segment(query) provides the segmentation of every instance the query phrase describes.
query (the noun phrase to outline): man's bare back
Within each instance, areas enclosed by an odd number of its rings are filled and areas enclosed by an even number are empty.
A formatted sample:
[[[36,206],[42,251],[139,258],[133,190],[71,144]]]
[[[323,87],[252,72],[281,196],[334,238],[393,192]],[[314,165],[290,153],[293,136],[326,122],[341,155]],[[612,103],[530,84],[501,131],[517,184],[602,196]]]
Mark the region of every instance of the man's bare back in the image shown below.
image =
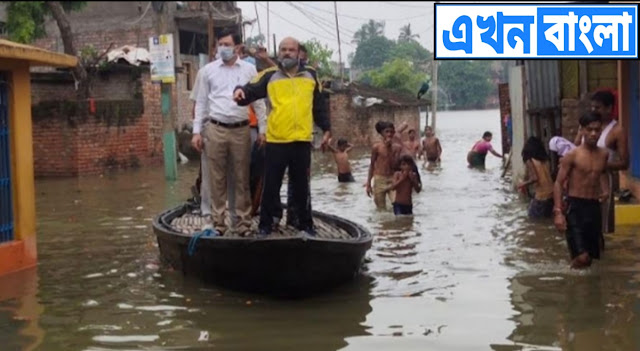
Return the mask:
[[[338,173],[341,174],[351,173],[351,169],[349,161],[347,152],[345,151],[341,151],[337,150],[334,154],[334,158],[338,169]]]

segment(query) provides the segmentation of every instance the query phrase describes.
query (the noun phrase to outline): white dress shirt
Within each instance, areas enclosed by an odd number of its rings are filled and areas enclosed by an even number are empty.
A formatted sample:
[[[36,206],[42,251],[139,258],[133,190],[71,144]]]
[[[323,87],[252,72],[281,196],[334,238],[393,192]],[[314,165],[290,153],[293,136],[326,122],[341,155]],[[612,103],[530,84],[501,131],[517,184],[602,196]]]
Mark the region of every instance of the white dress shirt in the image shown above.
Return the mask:
[[[236,123],[248,120],[249,116],[248,106],[238,106],[233,99],[233,93],[236,86],[248,84],[258,74],[254,65],[237,58],[232,66],[224,64],[221,58],[204,66],[198,73],[200,80],[196,76],[195,96],[196,100],[194,124],[193,129],[194,134],[201,134],[203,119],[212,118],[223,123]],[[259,133],[264,133],[266,128],[266,108],[263,100],[259,100],[252,103],[258,122]]]

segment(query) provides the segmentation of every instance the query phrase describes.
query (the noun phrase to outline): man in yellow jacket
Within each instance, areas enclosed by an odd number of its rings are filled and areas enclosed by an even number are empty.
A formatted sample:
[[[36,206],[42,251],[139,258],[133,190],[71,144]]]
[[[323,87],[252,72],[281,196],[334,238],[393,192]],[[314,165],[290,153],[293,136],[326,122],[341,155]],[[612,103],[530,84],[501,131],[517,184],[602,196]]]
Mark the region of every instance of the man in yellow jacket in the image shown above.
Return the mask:
[[[286,38],[281,41],[279,48],[279,65],[263,71],[251,83],[235,88],[234,99],[239,105],[244,106],[259,99],[268,98],[271,105],[271,111],[267,119],[265,172],[263,196],[260,211],[260,222],[259,226],[260,236],[269,235],[274,227],[274,219],[282,219],[280,192],[285,171],[289,166],[294,200],[296,204],[310,204],[309,185],[311,154],[311,145],[314,121],[323,131],[322,149],[326,147],[330,138],[330,122],[324,99],[321,94],[321,87],[314,70],[305,68],[299,61],[299,42],[292,38]],[[311,235],[315,235],[311,214],[309,210],[310,206],[297,205],[295,209],[298,229]]]

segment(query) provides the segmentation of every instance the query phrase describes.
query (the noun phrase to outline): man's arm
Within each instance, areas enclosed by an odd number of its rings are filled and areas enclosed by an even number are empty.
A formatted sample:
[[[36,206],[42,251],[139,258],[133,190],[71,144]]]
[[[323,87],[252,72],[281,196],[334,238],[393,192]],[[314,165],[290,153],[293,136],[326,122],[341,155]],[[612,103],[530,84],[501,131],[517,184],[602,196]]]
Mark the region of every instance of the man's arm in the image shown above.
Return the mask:
[[[570,152],[561,159],[560,167],[554,186],[554,206],[553,210],[554,218],[554,224],[559,231],[564,231],[567,229],[566,224],[566,219],[563,212],[563,185],[567,179],[573,166],[574,152]]]
[[[404,176],[404,174],[400,172],[395,172],[393,177],[392,184],[385,189],[387,191],[395,190],[399,185],[400,184],[405,180],[406,176]]]
[[[493,147],[491,146],[489,150],[493,155],[499,158],[505,158],[503,157],[505,156],[501,155],[495,151]]]
[[[627,134],[621,127],[618,127],[616,131],[616,146],[618,153],[620,159],[608,163],[607,168],[610,170],[617,170],[619,171],[628,169],[629,165],[628,139]]]
[[[583,135],[581,127],[579,127],[578,130],[577,134],[574,141],[574,145],[577,147],[581,145],[583,139]]]
[[[267,97],[267,86],[271,77],[275,72],[275,70],[264,70],[254,78],[251,82],[246,84],[243,86],[237,86],[234,90],[234,99],[239,106],[246,106],[257,100]]]
[[[202,120],[206,117],[207,106],[208,102],[208,98],[210,87],[208,76],[208,69],[206,65],[202,70],[199,71],[196,80],[201,79],[194,88],[198,90],[194,92],[196,100],[195,105],[195,114],[193,128],[193,134],[200,134],[202,126]]]
[[[538,180],[537,174],[534,165],[533,167],[533,163],[530,159],[525,164],[527,169],[528,179],[519,184],[519,187],[524,187],[537,182]]]
[[[371,183],[373,176],[374,170],[374,166],[377,160],[378,156],[377,146],[376,148],[375,144],[372,150],[371,159],[368,174],[366,185],[366,191],[368,196],[372,195],[371,194]]]
[[[314,123],[323,131],[323,137],[321,147],[323,152],[331,137],[331,127],[326,101],[321,91],[321,85],[318,79],[314,70],[309,70],[313,76],[315,83],[313,98],[313,108],[312,110]]]
[[[439,139],[436,138],[436,142],[438,153],[438,158],[439,160],[442,153],[442,149]]]

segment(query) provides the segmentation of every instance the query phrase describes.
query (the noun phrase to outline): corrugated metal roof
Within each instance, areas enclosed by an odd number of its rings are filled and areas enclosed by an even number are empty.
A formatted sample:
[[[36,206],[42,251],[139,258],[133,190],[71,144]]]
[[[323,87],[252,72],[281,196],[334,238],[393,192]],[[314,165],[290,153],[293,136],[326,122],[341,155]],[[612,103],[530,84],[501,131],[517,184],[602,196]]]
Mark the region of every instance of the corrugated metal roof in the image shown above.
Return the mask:
[[[527,60],[525,63],[527,86],[528,109],[531,110],[560,107],[560,77],[559,62],[556,60]]]

